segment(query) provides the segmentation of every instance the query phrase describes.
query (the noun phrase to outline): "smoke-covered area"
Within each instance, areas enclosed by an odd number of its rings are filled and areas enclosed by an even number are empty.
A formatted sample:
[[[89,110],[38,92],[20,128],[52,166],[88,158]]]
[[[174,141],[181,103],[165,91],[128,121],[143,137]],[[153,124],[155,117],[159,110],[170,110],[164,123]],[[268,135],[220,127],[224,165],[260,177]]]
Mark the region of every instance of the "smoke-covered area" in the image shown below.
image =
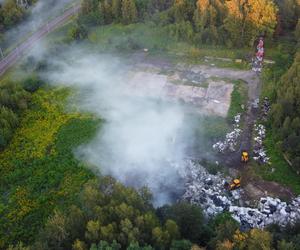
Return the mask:
[[[2,42],[2,49],[4,50],[11,47],[16,45],[20,42],[30,34],[34,32],[42,26],[46,24],[48,20],[50,20],[64,12],[65,9],[73,4],[79,3],[79,0],[39,0],[35,5],[28,10],[29,13],[25,20],[18,25],[12,28],[6,32],[4,38]]]
[[[148,186],[153,193],[156,205],[160,205],[174,200],[182,190],[183,185],[181,177],[185,167],[184,162],[186,148],[193,143],[193,129],[185,113],[184,107],[175,101],[167,101],[163,97],[158,99],[136,93],[130,84],[132,78],[134,66],[129,61],[107,55],[90,55],[85,51],[81,51],[77,48],[62,56],[67,60],[60,59],[53,62],[56,70],[52,73],[47,73],[47,80],[55,84],[62,83],[68,86],[75,86],[79,91],[78,101],[81,110],[94,113],[95,115],[104,119],[104,123],[95,139],[87,145],[82,146],[76,150],[77,156],[95,166],[99,167],[102,174],[111,175],[126,184],[137,187]]]

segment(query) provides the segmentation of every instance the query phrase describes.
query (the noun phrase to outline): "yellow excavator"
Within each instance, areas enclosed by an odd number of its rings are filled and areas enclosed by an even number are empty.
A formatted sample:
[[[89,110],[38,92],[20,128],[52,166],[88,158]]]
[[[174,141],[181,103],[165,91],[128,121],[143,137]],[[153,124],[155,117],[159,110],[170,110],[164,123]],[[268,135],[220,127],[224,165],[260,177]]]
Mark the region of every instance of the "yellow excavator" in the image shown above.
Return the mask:
[[[231,183],[225,182],[224,186],[227,190],[231,191],[237,189],[241,187],[241,179],[233,179]]]
[[[244,150],[243,150],[241,154],[241,162],[244,163],[248,163],[249,159],[249,155],[248,151]]]

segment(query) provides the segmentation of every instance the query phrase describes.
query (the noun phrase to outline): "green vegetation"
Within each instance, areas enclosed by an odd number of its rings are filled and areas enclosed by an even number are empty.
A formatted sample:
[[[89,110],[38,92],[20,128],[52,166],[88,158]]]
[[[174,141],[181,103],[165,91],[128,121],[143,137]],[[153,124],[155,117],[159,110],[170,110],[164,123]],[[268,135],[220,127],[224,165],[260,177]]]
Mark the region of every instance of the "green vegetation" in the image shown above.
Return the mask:
[[[230,107],[228,112],[227,119],[230,121],[232,121],[235,115],[239,113],[243,113],[245,110],[247,104],[248,98],[247,99],[248,95],[246,84],[248,84],[241,80],[238,80],[233,82],[234,84],[234,88],[231,95],[231,100]]]
[[[284,185],[291,188],[296,194],[300,194],[300,176],[296,175],[295,172],[288,164],[285,160],[280,149],[277,149],[275,145],[275,141],[271,133],[269,133],[264,143],[268,151],[267,150],[268,155],[271,159],[271,165],[264,165],[266,166],[258,165],[256,168],[257,172],[265,179],[271,181],[275,181]],[[271,169],[274,168],[274,171]]]
[[[19,84],[12,82],[8,81],[3,83],[0,82],[0,150],[3,150],[4,148],[12,138],[14,130],[15,130],[19,123],[19,117],[22,112],[27,109],[27,106],[30,98],[30,94]]]
[[[0,32],[2,32],[7,29],[11,27],[25,18],[26,13],[26,9],[24,7],[17,4],[17,1],[11,0],[5,0],[1,2],[0,7]],[[26,2],[30,5],[36,2],[36,0],[30,0]]]
[[[31,242],[40,228],[55,208],[68,206],[72,203],[85,182],[92,177],[92,173],[73,157],[73,148],[89,139],[94,134],[99,122],[88,117],[77,114],[65,114],[63,106],[69,91],[56,89],[48,90],[42,89],[33,94],[30,106],[24,113],[21,123],[8,147],[0,155],[0,184],[1,202],[0,243],[1,249],[10,242],[18,241]],[[5,233],[9,230],[9,234]]]
[[[248,0],[246,5],[242,2],[217,0],[213,1],[198,0],[190,1],[185,0],[167,1],[165,4],[164,1],[151,1],[143,0],[139,1],[131,0],[99,1],[87,0],[82,2],[82,15],[78,21],[86,25],[91,25],[117,23],[127,24],[150,19],[158,26],[163,27],[165,34],[169,34],[175,41],[188,41],[197,44],[206,44],[223,45],[239,47],[252,46],[258,35],[263,34],[272,38],[276,25],[276,18],[277,8],[274,2],[270,0],[264,0],[263,2],[256,0]]]
[[[266,123],[268,131],[267,138],[265,145],[270,156],[272,164],[266,168],[259,168],[258,172],[266,179],[279,182],[292,188],[294,192],[299,193],[300,176],[296,174],[300,168],[300,122],[299,118],[300,110],[300,106],[298,100],[300,91],[298,80],[299,56],[297,52],[297,35],[296,37],[281,41],[282,44],[278,52],[274,54],[275,64],[266,68],[263,74],[263,81],[262,98],[266,96],[270,99],[272,106],[268,121]],[[269,171],[273,168],[274,172]]]
[[[147,189],[136,190],[125,186],[110,177],[96,176],[85,164],[74,157],[74,149],[92,138],[102,121],[95,119],[89,114],[65,113],[65,103],[72,90],[46,87],[36,73],[47,70],[47,64],[30,57],[19,67],[27,77],[19,82],[5,80],[0,85],[0,248],[17,249],[54,249],[92,250],[103,249],[168,249],[189,250],[193,244],[213,249],[298,249],[300,236],[300,225],[285,229],[273,228],[264,231],[255,229],[244,232],[239,231],[239,225],[226,212],[207,222],[199,207],[185,203],[178,203],[155,209],[152,205],[151,195]],[[268,51],[268,55],[277,62],[264,72],[263,96],[269,96],[273,104],[270,121],[266,122],[270,132],[265,143],[273,165],[260,167],[256,169],[265,179],[277,181],[291,187],[300,194],[300,179],[282,157],[282,151],[292,162],[293,168],[299,171],[300,138],[299,103],[299,55],[293,59],[297,47],[292,30],[300,41],[299,2],[294,0],[248,0],[244,1],[226,0],[166,0],[83,0],[81,13],[76,21],[70,23],[51,36],[51,42],[56,45],[50,48],[52,55],[58,54],[72,42],[85,41],[90,48],[106,52],[129,53],[147,48],[149,57],[165,56],[176,62],[205,63],[226,67],[245,68],[249,66],[244,62],[238,63],[235,59],[246,61],[251,57],[251,48],[258,36],[265,35],[265,42],[279,47]],[[12,0],[5,0],[0,7],[0,31],[4,31],[23,19],[27,13]],[[200,121],[201,125],[195,133],[208,140],[223,136],[228,129],[227,119],[211,117]],[[240,105],[245,105],[246,87],[242,81],[236,81],[234,87],[228,118],[232,119],[235,114],[243,111]],[[285,32],[291,38],[285,41],[277,38]],[[215,165],[209,164],[210,172],[216,172]]]
[[[92,180],[85,184],[76,204],[71,206],[63,212],[57,211],[49,218],[43,230],[34,244],[32,249],[82,249],[78,246],[85,246],[85,249],[102,249],[100,246],[104,244],[114,244],[118,249],[126,247],[138,242],[142,246],[146,246],[150,244],[160,249],[165,247],[169,248],[173,240],[180,240],[180,235],[179,228],[174,221],[168,219],[165,223],[161,224],[156,215],[151,203],[151,196],[146,188],[137,191],[132,188],[127,188],[110,177],[103,177],[96,180]],[[200,209],[196,208],[199,213],[201,213]],[[185,206],[190,207],[190,205]]]
[[[294,62],[287,72],[282,76],[279,82],[278,89],[276,93],[276,101],[272,108],[270,121],[273,133],[276,143],[284,153],[285,153],[292,163],[293,167],[298,171],[300,171],[300,102],[299,104],[300,89],[299,80],[300,76],[298,72],[299,67],[300,63],[300,54],[297,54]]]

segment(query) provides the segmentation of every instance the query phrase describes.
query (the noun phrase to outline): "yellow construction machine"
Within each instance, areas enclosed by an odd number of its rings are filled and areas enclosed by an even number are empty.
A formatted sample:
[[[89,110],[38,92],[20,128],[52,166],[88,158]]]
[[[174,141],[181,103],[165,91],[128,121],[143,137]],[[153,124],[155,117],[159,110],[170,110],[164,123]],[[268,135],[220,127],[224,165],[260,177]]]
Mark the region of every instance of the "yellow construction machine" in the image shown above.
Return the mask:
[[[228,190],[230,191],[240,188],[241,184],[241,180],[239,179],[233,179],[231,183],[225,182],[224,187]]]
[[[249,155],[248,151],[244,150],[243,150],[241,154],[241,162],[244,163],[248,163],[249,159]]]

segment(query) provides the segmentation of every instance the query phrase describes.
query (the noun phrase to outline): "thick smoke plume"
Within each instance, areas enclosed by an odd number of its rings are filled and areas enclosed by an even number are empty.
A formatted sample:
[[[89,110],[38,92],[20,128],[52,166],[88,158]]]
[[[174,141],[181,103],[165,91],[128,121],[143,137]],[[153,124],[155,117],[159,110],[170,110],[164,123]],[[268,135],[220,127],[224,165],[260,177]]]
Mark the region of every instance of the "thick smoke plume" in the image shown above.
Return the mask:
[[[71,52],[63,57],[68,60],[57,60],[53,63],[58,70],[51,74],[47,73],[47,80],[53,83],[62,83],[66,85],[76,87],[79,91],[79,105],[82,110],[90,112],[105,120],[95,139],[87,145],[81,146],[76,152],[78,157],[100,168],[101,174],[111,175],[126,184],[137,187],[148,186],[153,193],[156,205],[160,205],[174,200],[174,197],[180,193],[182,186],[181,178],[184,167],[185,149],[187,145],[191,143],[191,125],[186,123],[184,108],[174,101],[170,102],[160,98],[154,98],[144,93],[136,95],[136,90],[131,85],[134,66],[123,60],[106,55],[87,55],[88,52],[73,48]],[[144,86],[141,81],[140,86]]]

